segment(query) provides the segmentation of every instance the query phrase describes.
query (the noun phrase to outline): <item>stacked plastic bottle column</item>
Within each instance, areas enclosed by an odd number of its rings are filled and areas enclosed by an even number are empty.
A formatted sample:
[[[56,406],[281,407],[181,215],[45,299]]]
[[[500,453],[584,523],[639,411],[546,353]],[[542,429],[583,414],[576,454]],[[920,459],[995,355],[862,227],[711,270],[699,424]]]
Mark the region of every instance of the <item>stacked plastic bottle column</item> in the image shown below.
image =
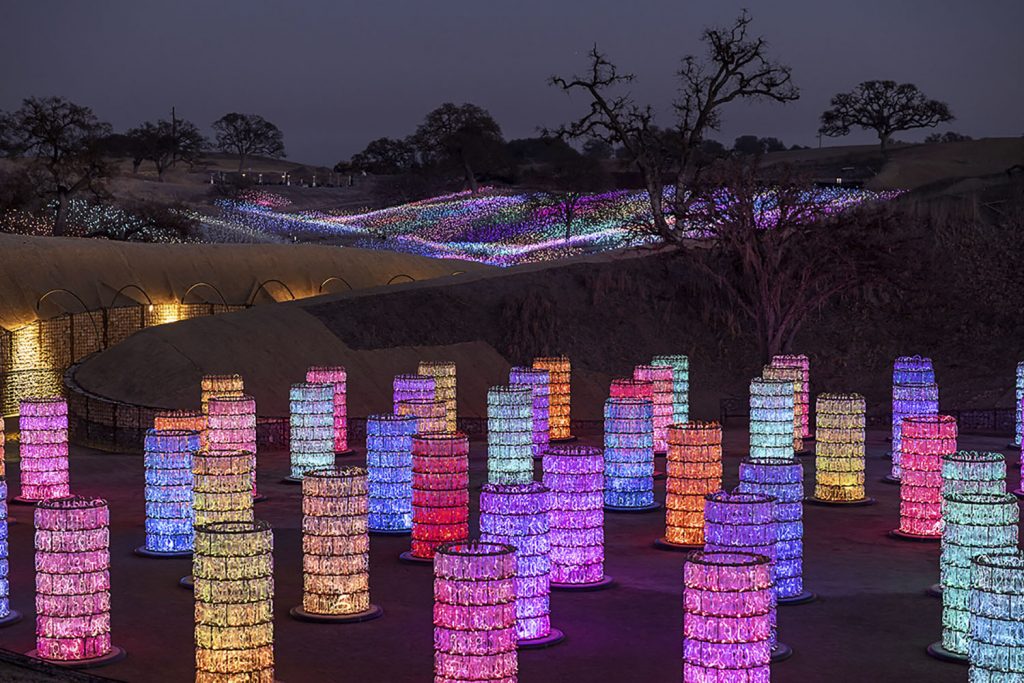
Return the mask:
[[[110,628],[109,513],[106,501],[79,497],[64,497],[41,502],[35,507],[36,627],[36,657],[65,663],[104,657],[112,653]]]
[[[407,531],[412,529],[412,440],[416,425],[415,417],[382,414],[368,416],[366,424],[366,439],[369,505],[368,512],[369,516],[368,529],[375,531]]]
[[[243,451],[250,454],[250,463],[252,470],[252,494],[257,497],[257,456],[256,404],[254,397],[243,395],[211,398],[207,405],[207,449],[214,451]]]
[[[533,417],[532,425],[533,435],[532,453],[534,458],[540,458],[549,445],[550,381],[550,374],[546,371],[523,367],[514,367],[510,370],[509,383],[511,387],[528,387],[532,393]]]
[[[795,367],[779,367],[770,365],[764,367],[762,375],[765,379],[786,381],[791,383],[794,391],[793,410],[794,417],[792,425],[792,446],[794,453],[802,451],[804,447],[803,440],[805,413],[807,407],[800,402],[802,395],[802,371]]]
[[[531,388],[499,386],[490,388],[487,395],[488,430],[487,459],[488,483],[503,484],[525,484],[533,480],[533,396]]]
[[[968,679],[973,683],[1007,683],[1024,680],[1024,640],[1021,636],[1021,615],[1024,611],[1024,550],[1010,553],[983,555],[973,559],[971,575],[971,593],[969,598],[970,618],[970,635],[968,650],[970,666]]]
[[[203,412],[190,410],[168,410],[155,413],[153,428],[157,430],[174,430],[197,431],[200,436],[200,448],[204,450],[207,446],[207,417]]]
[[[413,518],[411,554],[415,558],[432,559],[438,547],[446,543],[464,541],[469,538],[469,484],[468,461],[469,445],[467,437],[463,433],[416,434],[413,438],[412,450],[413,464]]]
[[[988,452],[959,450],[942,457],[942,488],[943,495],[968,492],[991,493],[1002,493],[1006,491],[1006,464],[1003,454],[996,452]]]
[[[9,550],[8,533],[8,490],[5,476],[0,476],[0,623],[11,617],[9,588],[9,567],[8,554]]]
[[[781,600],[799,598],[804,592],[802,575],[803,535],[802,513],[803,509],[803,468],[800,462],[756,461],[747,459],[740,464],[738,492],[759,494],[775,498],[775,517],[776,535],[774,576],[776,595]]]
[[[5,427],[2,415],[0,415],[0,477],[6,476],[5,444]]]
[[[701,546],[704,542],[704,508],[706,496],[721,489],[722,471],[722,428],[718,422],[688,422],[670,426],[668,432],[668,450],[666,462],[666,529],[665,540],[670,543]]]
[[[793,440],[794,428],[794,391],[792,382],[759,378],[754,378],[750,384],[750,416],[749,437],[750,441],[749,456],[754,459],[792,460],[795,456]]]
[[[940,538],[942,533],[942,458],[956,451],[957,425],[955,418],[949,415],[906,417],[902,425],[902,444],[903,452],[902,475],[900,482],[900,533],[917,537]]]
[[[435,434],[448,433],[445,418],[446,412],[443,402],[432,399],[408,399],[399,402],[395,410],[396,415],[412,417],[416,423],[415,434]]]
[[[649,381],[631,378],[618,378],[612,380],[609,387],[609,398],[618,398],[643,399],[653,402],[653,384]]]
[[[311,366],[306,372],[306,381],[312,383],[325,383],[333,385],[334,449],[336,453],[344,453],[349,450],[348,441],[347,414],[347,373],[345,368],[341,366]]]
[[[445,415],[446,431],[453,434],[457,429],[458,412],[457,407],[457,370],[455,362],[447,361],[421,361],[418,366],[417,374],[431,376],[435,382],[435,399],[445,403]]]
[[[193,473],[193,457],[200,449],[200,437],[197,431],[152,429],[147,431],[144,443],[145,493],[145,550],[158,553],[183,553],[192,551],[194,516],[192,505]]]
[[[831,502],[851,502],[865,500],[865,400],[861,394],[841,394],[823,393],[818,396],[816,406],[816,436],[815,499]]]
[[[634,368],[634,378],[652,384],[653,421],[655,445],[655,451],[659,453],[667,453],[667,436],[669,426],[672,422],[674,412],[673,405],[673,373],[671,368],[665,366],[639,365]]]
[[[604,580],[604,564],[603,455],[601,449],[589,446],[563,446],[551,446],[543,456],[543,483],[550,491],[550,503],[549,522],[552,566],[551,581],[560,584],[579,585],[594,584]]]
[[[672,424],[681,424],[689,421],[689,360],[687,355],[658,355],[653,357],[650,365],[659,366],[666,366],[672,368],[673,374],[673,413]]]
[[[533,362],[533,368],[548,371],[550,378],[550,409],[549,413],[550,435],[550,441],[561,441],[571,438],[571,366],[569,358],[565,356],[536,358]]]
[[[796,368],[800,370],[800,385],[797,391],[796,401],[798,405],[802,407],[801,416],[801,437],[805,439],[810,438],[812,434],[810,427],[810,370],[808,356],[801,354],[793,355],[777,355],[772,357],[771,366],[783,368]]]
[[[762,555],[737,552],[692,552],[683,565],[683,683],[770,683],[774,599],[772,591],[772,573],[769,559]]]
[[[1019,513],[1016,497],[1009,493],[989,493],[963,492],[944,495],[944,526],[940,561],[943,609],[942,618],[942,645],[947,651],[967,657],[970,629],[970,581],[971,563],[974,558],[984,554],[1013,552],[1017,549]]]
[[[195,526],[212,523],[233,521],[248,522],[253,520],[252,471],[252,455],[244,451],[222,451],[202,449],[193,454],[193,495],[192,500]]]
[[[30,502],[43,501],[70,495],[68,453],[68,421],[66,400],[56,397],[23,399],[20,403],[20,445],[21,499]]]
[[[431,376],[420,374],[399,374],[394,377],[393,384],[393,409],[397,411],[398,406],[402,401],[417,400],[427,400],[432,401],[437,400],[435,379]]]
[[[538,481],[521,485],[505,485],[485,484],[480,495],[480,527],[481,541],[506,544],[516,548],[516,629],[519,640],[534,640],[548,637],[551,633],[549,596],[551,563],[548,514],[549,508],[549,490]]]
[[[202,376],[201,381],[201,410],[204,415],[208,413],[208,401],[213,398],[225,398],[238,397],[244,395],[244,381],[240,374],[211,374]]]
[[[608,398],[604,407],[605,487],[604,497],[605,505],[610,507],[639,509],[654,506],[653,481],[654,468],[653,409],[651,400],[630,398]]]
[[[291,385],[290,391],[290,478],[301,479],[307,471],[326,468],[333,466],[335,457],[334,444],[334,387],[330,384],[304,382]]]
[[[273,533],[269,524],[262,521],[209,523],[196,528],[193,568],[195,609],[196,683],[224,683],[228,681],[245,681],[249,683],[274,683],[273,572]]]
[[[892,438],[892,464],[890,477],[897,480],[901,477],[902,441],[902,419],[918,415],[938,415],[938,391],[931,359],[918,356],[897,357],[894,363],[892,414],[893,419]]]
[[[1015,438],[1014,443],[1019,446],[1022,445],[1022,433],[1024,433],[1024,413],[1022,413],[1022,407],[1024,407],[1024,361],[1020,361],[1016,366],[1015,387],[1015,401],[1014,405],[1015,419]]]
[[[515,549],[506,545],[473,541],[443,545],[438,551],[434,561],[434,683],[490,682],[495,683],[516,683],[518,670],[517,654],[515,578],[516,574]]]

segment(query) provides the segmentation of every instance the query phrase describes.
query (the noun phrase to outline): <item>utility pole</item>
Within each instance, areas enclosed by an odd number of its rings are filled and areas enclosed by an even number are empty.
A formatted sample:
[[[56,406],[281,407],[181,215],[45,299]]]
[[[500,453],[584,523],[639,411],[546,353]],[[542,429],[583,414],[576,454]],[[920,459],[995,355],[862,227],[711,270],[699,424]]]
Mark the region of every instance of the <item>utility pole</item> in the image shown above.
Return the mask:
[[[171,134],[172,138],[172,146],[171,167],[175,165],[178,158],[178,148],[177,127],[177,123],[175,107],[172,106]]]

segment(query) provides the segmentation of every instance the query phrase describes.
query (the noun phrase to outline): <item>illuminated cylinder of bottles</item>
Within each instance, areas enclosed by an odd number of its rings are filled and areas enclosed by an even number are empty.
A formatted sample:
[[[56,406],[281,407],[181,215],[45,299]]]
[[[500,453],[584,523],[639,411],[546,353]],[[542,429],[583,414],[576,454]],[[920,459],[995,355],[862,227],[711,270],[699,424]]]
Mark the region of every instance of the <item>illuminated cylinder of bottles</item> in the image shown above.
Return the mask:
[[[0,415],[0,477],[6,476],[5,446],[5,427],[2,415]]]
[[[759,494],[775,498],[774,506],[776,534],[774,579],[776,595],[780,601],[803,601],[814,596],[804,592],[802,573],[803,541],[803,467],[799,462],[755,461],[747,459],[739,465],[739,483],[737,488],[738,492]]]
[[[672,368],[673,374],[673,411],[672,424],[681,424],[689,421],[689,360],[687,355],[657,355],[652,358],[651,365],[656,366],[666,366]]]
[[[243,522],[252,521],[253,513],[251,454],[243,451],[217,451],[200,449],[193,456],[193,513],[196,526],[218,522],[239,521]]]
[[[550,380],[550,408],[549,413],[550,441],[564,441],[572,438],[570,429],[571,423],[571,366],[569,358],[565,356],[535,358],[532,365],[534,369],[545,370],[549,372]]]
[[[366,424],[366,441],[368,480],[368,528],[372,531],[397,533],[410,531],[412,526],[412,440],[417,421],[411,416],[381,414],[368,416]]]
[[[969,598],[970,620],[970,636],[968,644],[969,680],[978,683],[1007,683],[1024,679],[1024,639],[1021,635],[1021,614],[1024,607],[1024,551],[1017,550],[1009,553],[981,555],[973,560],[971,575],[971,593]]]
[[[207,405],[207,441],[205,445],[207,449],[217,451],[245,451],[251,455],[252,478],[252,495],[258,497],[257,484],[257,459],[256,404],[254,398],[245,394],[237,396],[211,398]]]
[[[668,430],[668,449],[666,463],[666,532],[663,540],[670,544],[689,546],[702,546],[704,542],[704,508],[706,496],[721,489],[722,471],[722,428],[718,422],[689,422],[670,426]]]
[[[9,594],[9,572],[8,551],[9,547],[8,536],[8,492],[6,478],[0,475],[0,626],[20,620],[20,615],[10,609]]]
[[[23,399],[20,403],[20,469],[21,495],[18,500],[26,502],[38,502],[70,495],[68,453],[68,421],[66,400],[57,397]]]
[[[434,563],[434,683],[476,682],[513,683],[518,679],[515,591],[516,561],[514,548],[502,544],[474,541],[446,544],[439,548]]]
[[[334,387],[330,384],[305,382],[292,385],[290,389],[290,479],[301,480],[305,472],[316,469],[321,469],[333,466],[335,457],[334,444]]]
[[[750,384],[750,414],[749,437],[750,441],[749,456],[754,459],[792,460],[795,456],[793,439],[794,435],[794,391],[792,382],[762,378],[754,378]]]
[[[861,394],[839,394],[823,393],[818,396],[816,404],[816,456],[814,497],[822,502],[847,503],[865,501],[865,400]]]
[[[801,422],[801,437],[805,439],[813,436],[810,427],[810,378],[809,361],[808,356],[801,354],[793,355],[777,355],[772,357],[771,365],[780,368],[797,368],[800,372],[800,385],[797,390],[796,401],[800,408]]]
[[[193,534],[194,516],[192,506],[193,468],[193,457],[200,447],[200,435],[194,431],[149,429],[144,440],[145,494],[145,553],[174,555],[191,553],[193,546]]]
[[[153,428],[157,430],[176,430],[197,431],[200,436],[200,448],[207,448],[207,417],[201,411],[187,410],[167,410],[155,413]]]
[[[488,430],[487,459],[488,483],[503,484],[525,484],[533,480],[533,396],[531,388],[499,386],[490,388],[487,395]]]
[[[654,430],[655,451],[664,454],[667,450],[667,434],[674,415],[673,404],[673,372],[671,368],[665,366],[639,365],[634,368],[634,379],[650,383],[652,387],[653,426]]]
[[[1018,446],[1022,445],[1022,433],[1024,433],[1024,414],[1022,414],[1022,408],[1024,408],[1024,361],[1020,361],[1016,367],[1014,411],[1015,415],[1015,437],[1014,444]]]
[[[918,415],[938,415],[938,391],[931,359],[918,356],[906,356],[895,359],[893,372],[892,411],[892,464],[890,480],[900,479],[900,462],[902,454],[901,439],[902,420],[906,417]]]
[[[31,654],[42,659],[70,663],[109,657],[115,652],[110,637],[109,513],[106,501],[79,497],[63,497],[41,502],[35,507],[36,627],[36,650]]]
[[[940,561],[943,609],[941,646],[948,652],[967,658],[970,627],[970,592],[971,565],[973,558],[985,554],[1012,552],[1017,549],[1019,510],[1016,497],[1009,493],[989,493],[963,492],[944,495],[942,545]]]
[[[244,392],[244,385],[243,378],[238,374],[211,374],[201,376],[201,410],[203,414],[207,414],[209,400],[213,398],[222,398],[241,397]]]
[[[806,406],[801,403],[802,389],[802,371],[795,367],[778,367],[770,365],[763,368],[762,376],[766,379],[786,381],[792,384],[794,394],[793,400],[792,446],[794,453],[802,451],[804,447],[803,436]]]
[[[430,376],[434,379],[435,387],[434,398],[444,403],[445,407],[445,415],[446,431],[453,433],[457,431],[457,421],[458,417],[457,404],[457,382],[456,363],[449,361],[419,361],[417,374]]]
[[[550,376],[547,371],[521,367],[514,367],[510,370],[509,383],[513,387],[526,387],[531,390],[533,411],[532,422],[532,453],[534,458],[542,457],[549,444]]]
[[[436,386],[434,377],[420,374],[399,374],[394,377],[393,384],[393,409],[397,410],[399,403],[410,400],[427,400],[432,401],[436,400]]]
[[[273,578],[273,533],[269,523],[262,521],[216,523],[197,526],[193,559],[195,631],[196,683],[226,683],[236,681],[255,683],[274,683]]]
[[[748,683],[769,683],[774,601],[772,591],[772,573],[769,559],[762,555],[739,552],[699,551],[688,555],[683,567],[683,683],[730,683],[734,681]]]
[[[608,398],[604,407],[604,453],[605,457],[604,498],[605,506],[614,509],[648,509],[654,507],[653,483],[654,465],[654,447],[652,416],[653,410],[651,401],[646,399],[622,398]]]
[[[333,385],[333,403],[334,433],[333,446],[336,453],[344,453],[349,452],[347,422],[347,374],[345,368],[341,366],[311,366],[306,372],[306,381],[312,383],[324,383]]]
[[[415,422],[415,428],[414,433],[421,434],[432,434],[447,433],[444,404],[440,401],[432,399],[408,399],[399,402],[394,410],[398,416],[407,416],[413,418]]]
[[[308,472],[302,482],[303,608],[292,610],[293,616],[336,621],[366,620],[381,615],[380,607],[370,604],[367,470],[359,467],[336,467]]]
[[[990,493],[1002,493],[1006,491],[1006,466],[1004,456],[1000,453],[959,450],[942,456],[942,495],[967,492]]]
[[[903,452],[902,473],[900,481],[900,524],[897,534],[912,537],[940,539],[942,532],[942,459],[956,450],[957,426],[955,418],[949,415],[906,417],[901,427]]]
[[[604,575],[603,453],[598,447],[563,445],[550,447],[543,456],[543,483],[549,490],[550,510],[548,516],[552,566],[550,579],[552,583],[565,588],[607,585],[612,580]]]
[[[464,541],[469,538],[469,483],[468,462],[469,440],[463,433],[416,434],[413,438],[412,448],[413,468],[413,520],[410,558],[432,560],[437,548],[446,543]]]

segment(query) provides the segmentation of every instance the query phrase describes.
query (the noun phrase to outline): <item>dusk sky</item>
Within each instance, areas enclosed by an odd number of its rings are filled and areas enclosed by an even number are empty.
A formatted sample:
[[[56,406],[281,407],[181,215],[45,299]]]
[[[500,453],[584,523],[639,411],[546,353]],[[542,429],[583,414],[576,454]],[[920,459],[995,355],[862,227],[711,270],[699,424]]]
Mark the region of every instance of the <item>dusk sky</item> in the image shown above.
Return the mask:
[[[551,74],[570,74],[585,67],[585,53],[595,41],[624,70],[638,75],[632,91],[639,100],[652,103],[668,124],[680,57],[700,50],[699,33],[708,24],[728,24],[744,4],[752,7],[754,30],[769,39],[772,54],[791,65],[802,99],[787,106],[759,103],[728,106],[718,138],[729,145],[738,134],[774,135],[789,144],[816,145],[818,117],[832,95],[871,78],[914,82],[929,96],[948,102],[958,120],[939,128],[979,137],[1024,135],[1024,40],[1024,3],[1020,0],[827,2],[820,0],[778,0],[768,3],[669,0],[466,2],[304,0],[300,2],[115,1],[85,2],[34,0],[3,3],[4,38],[0,43],[0,109],[14,109],[25,96],[60,95],[89,106],[118,130],[169,115],[171,106],[208,132],[210,123],[229,110],[260,114],[282,128],[289,159],[330,165],[358,151],[372,138],[410,134],[428,111],[443,102],[473,102],[491,111],[508,139],[536,135],[538,127],[558,125],[585,110],[583,96],[571,98],[546,83]],[[857,133],[824,144],[874,143],[873,134]],[[929,130],[896,134],[899,140],[920,140]]]

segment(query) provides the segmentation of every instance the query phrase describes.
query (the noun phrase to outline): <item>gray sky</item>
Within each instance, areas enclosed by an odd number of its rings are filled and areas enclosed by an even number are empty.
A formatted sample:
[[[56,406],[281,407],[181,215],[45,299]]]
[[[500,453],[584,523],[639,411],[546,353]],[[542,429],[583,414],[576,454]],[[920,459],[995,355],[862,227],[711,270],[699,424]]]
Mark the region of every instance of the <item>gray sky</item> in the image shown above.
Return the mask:
[[[700,49],[698,38],[704,25],[729,23],[743,4],[751,6],[755,31],[767,36],[773,53],[791,66],[803,97],[793,105],[737,104],[725,110],[722,131],[714,136],[728,144],[739,134],[774,135],[788,144],[816,145],[817,118],[832,95],[870,78],[914,82],[929,96],[949,102],[958,120],[944,127],[977,137],[1024,135],[1024,3],[1020,0],[858,0],[850,3],[831,0],[716,1],[708,0],[519,0],[512,2],[385,0],[220,1],[4,0],[1,7],[5,30],[0,45],[0,109],[12,109],[26,96],[56,94],[90,106],[119,130],[169,114],[170,106],[207,131],[211,122],[228,111],[259,113],[282,128],[290,160],[330,164],[353,154],[375,137],[408,135],[428,111],[444,101],[477,103],[493,113],[508,139],[535,135],[539,126],[555,126],[585,109],[583,97],[571,98],[545,83],[550,74],[569,74],[585,67],[585,53],[594,42],[624,69],[638,74],[633,93],[668,116],[679,58]],[[873,142],[871,134],[857,133],[838,140],[843,144]],[[899,139],[920,140],[927,132],[897,134]]]

